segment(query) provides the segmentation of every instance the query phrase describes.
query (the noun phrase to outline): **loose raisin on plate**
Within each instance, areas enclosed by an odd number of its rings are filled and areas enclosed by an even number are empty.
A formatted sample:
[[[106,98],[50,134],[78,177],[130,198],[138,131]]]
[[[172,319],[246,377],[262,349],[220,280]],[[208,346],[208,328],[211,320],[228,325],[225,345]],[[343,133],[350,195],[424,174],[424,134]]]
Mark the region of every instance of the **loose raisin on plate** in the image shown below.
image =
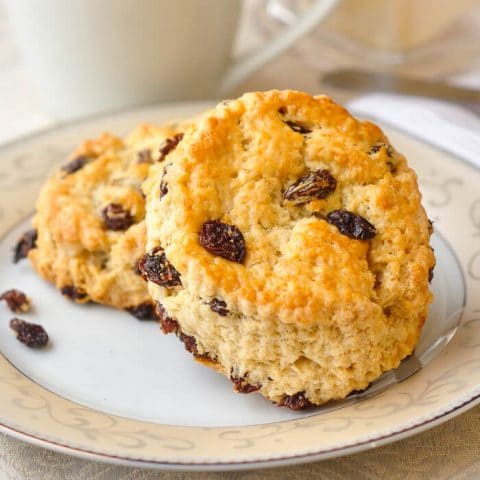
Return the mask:
[[[0,296],[0,300],[5,300],[10,310],[15,313],[26,312],[30,311],[31,304],[30,299],[22,292],[16,289],[11,289],[6,291]]]
[[[328,170],[320,170],[316,171],[313,171],[301,177],[289,187],[286,190],[283,195],[284,200],[297,205],[306,203],[316,199],[323,199],[325,198],[335,191],[337,184],[336,180]]]
[[[17,339],[21,342],[25,344],[29,347],[36,348],[45,346],[48,342],[49,338],[47,333],[44,328],[40,325],[34,323],[30,323],[18,318],[13,318],[10,322],[10,328],[17,333]]]
[[[208,304],[213,312],[217,313],[222,316],[227,316],[231,312],[227,309],[227,305],[225,301],[215,298],[213,298]]]
[[[306,134],[311,133],[311,129],[308,128],[300,124],[288,120],[284,122],[294,131],[301,134]]]
[[[239,377],[237,377],[231,374],[230,379],[234,386],[234,390],[239,393],[244,393],[246,394],[251,393],[257,391],[261,388],[261,385],[253,385],[247,382],[245,376]]]
[[[242,263],[246,255],[246,249],[244,237],[240,230],[235,226],[224,223],[217,220],[208,221],[203,224],[199,234],[199,242],[208,252],[234,262]]]
[[[144,149],[137,152],[137,163],[143,164],[144,163],[151,164],[153,161],[151,153],[151,150],[147,148],[148,149]]]
[[[88,163],[91,161],[91,158],[85,155],[80,155],[73,159],[69,162],[60,168],[60,169],[68,174],[72,174],[81,169]]]
[[[334,210],[327,215],[327,221],[338,228],[341,233],[351,238],[356,239],[367,240],[373,238],[376,234],[376,230],[374,226],[364,218],[347,210]]]
[[[26,258],[29,251],[36,247],[37,235],[37,230],[32,229],[25,232],[20,238],[15,245],[14,250],[13,262],[16,263],[21,259]]]
[[[61,294],[73,300],[80,300],[84,299],[87,295],[87,293],[82,289],[74,286],[68,285],[60,288]]]
[[[184,133],[179,133],[170,138],[167,138],[164,143],[160,149],[160,154],[159,161],[163,161],[168,154],[173,150],[175,149],[178,144],[183,138]]]
[[[164,287],[173,287],[181,285],[180,274],[167,259],[162,247],[157,247],[151,253],[147,253],[137,262],[137,267],[143,279],[157,284]]]
[[[295,394],[291,395],[285,394],[279,404],[279,406],[284,406],[293,410],[300,410],[315,407],[315,405],[310,402],[305,396],[305,392],[299,392]]]
[[[135,317],[140,320],[155,320],[156,318],[154,305],[150,302],[145,302],[135,306],[126,308],[126,311]]]
[[[128,229],[134,222],[134,219],[130,212],[124,209],[123,206],[117,203],[111,203],[105,207],[102,211],[102,215],[105,226],[110,230],[119,231]]]
[[[166,334],[178,331],[179,327],[178,322],[169,316],[161,303],[156,302],[155,311],[156,315],[161,327],[162,331]]]

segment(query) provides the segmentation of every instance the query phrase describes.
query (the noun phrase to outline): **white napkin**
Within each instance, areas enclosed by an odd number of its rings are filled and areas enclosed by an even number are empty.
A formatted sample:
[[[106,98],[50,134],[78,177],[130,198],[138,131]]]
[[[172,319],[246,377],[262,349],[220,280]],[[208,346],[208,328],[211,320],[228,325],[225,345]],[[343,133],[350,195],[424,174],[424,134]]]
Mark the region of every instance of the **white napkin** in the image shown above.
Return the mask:
[[[365,95],[350,102],[348,106],[359,116],[371,117],[404,131],[413,136],[444,149],[457,156],[480,168],[480,116],[460,106],[449,103],[424,98],[400,95],[378,93]]]

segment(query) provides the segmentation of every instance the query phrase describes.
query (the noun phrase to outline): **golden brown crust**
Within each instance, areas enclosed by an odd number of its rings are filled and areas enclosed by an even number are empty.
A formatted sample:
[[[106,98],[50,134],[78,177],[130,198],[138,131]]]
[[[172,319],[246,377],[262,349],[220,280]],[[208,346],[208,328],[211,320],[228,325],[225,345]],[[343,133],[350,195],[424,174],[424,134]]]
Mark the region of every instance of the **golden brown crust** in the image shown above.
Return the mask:
[[[167,171],[154,165],[145,186],[147,194],[148,250],[162,244],[169,262],[180,272],[183,287],[168,289],[151,285],[151,293],[179,323],[182,331],[196,338],[199,351],[215,354],[227,375],[232,368],[237,376],[249,376],[252,384],[262,384],[261,393],[279,402],[283,394],[292,395],[304,390],[313,404],[345,396],[352,390],[363,388],[383,371],[394,367],[414,349],[431,300],[427,275],[435,260],[429,244],[429,225],[420,200],[415,174],[407,165],[405,158],[391,147],[383,132],[374,124],[357,120],[326,96],[315,97],[291,90],[247,94],[237,100],[223,103],[204,115],[169,157]],[[202,224],[213,219],[238,227],[246,242],[246,258],[241,264],[208,252],[198,241]],[[299,203],[284,201],[285,191],[307,173],[327,169],[336,181],[336,190],[325,197]],[[377,230],[371,241],[349,238],[327,220],[328,213],[341,208],[367,219]],[[225,301],[232,315],[223,318],[204,305],[212,297]],[[273,354],[246,352],[260,342],[286,341],[284,352],[270,344]],[[169,186],[167,195],[160,195],[160,181]],[[323,347],[312,349],[311,342]],[[323,344],[327,337],[331,345]]]
[[[145,283],[134,271],[136,260],[142,256],[145,250],[146,234],[144,219],[145,213],[145,199],[140,187],[151,165],[140,152],[151,151],[152,161],[158,158],[160,148],[165,139],[175,134],[177,130],[171,126],[157,127],[150,125],[141,125],[123,140],[115,135],[105,133],[95,140],[86,140],[72,155],[71,162],[54,173],[46,182],[41,191],[33,224],[38,231],[36,247],[28,255],[34,267],[42,277],[52,282],[60,289],[68,287],[65,293],[71,296],[71,286],[78,294],[73,299],[80,303],[92,301],[122,308],[134,307],[150,300]],[[132,217],[128,224],[116,231],[106,224],[101,211],[110,204],[119,204]]]

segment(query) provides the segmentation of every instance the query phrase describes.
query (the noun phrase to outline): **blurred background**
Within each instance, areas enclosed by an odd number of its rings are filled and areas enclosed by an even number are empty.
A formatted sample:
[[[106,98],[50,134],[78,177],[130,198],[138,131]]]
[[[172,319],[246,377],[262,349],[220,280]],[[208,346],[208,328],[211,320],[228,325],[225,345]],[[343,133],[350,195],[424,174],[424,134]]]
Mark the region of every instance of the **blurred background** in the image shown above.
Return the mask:
[[[354,81],[358,70],[376,73],[383,72],[391,76],[405,75],[410,77],[480,88],[480,0],[330,0],[327,10],[315,24],[306,27],[287,47],[263,58],[240,75],[241,81],[234,81],[227,95],[234,96],[244,91],[274,88],[294,88],[316,93],[328,93],[342,103],[364,92]],[[44,22],[57,48],[67,41],[62,37],[74,30],[75,23],[64,22],[69,27],[62,32],[58,27],[59,20],[47,10],[57,8],[54,1],[0,0],[0,142],[65,119],[94,114],[101,111],[166,100],[189,99],[188,95],[165,92],[161,95],[162,83],[158,81],[158,99],[155,92],[144,98],[126,97],[123,103],[117,100],[108,105],[88,108],[82,111],[75,107],[73,97],[70,111],[68,95],[60,98],[68,114],[52,107],[52,96],[44,95],[50,83],[58,91],[55,58],[49,64],[42,61],[47,51],[51,50],[34,22]],[[245,0],[238,2],[240,9],[230,15],[241,16],[232,50],[236,56],[259,50],[268,39],[280,35],[303,18],[308,17],[319,2],[311,0]],[[89,39],[98,44],[94,21],[81,31],[84,39],[79,46],[71,49],[69,66],[59,55],[58,63],[65,71],[77,65],[82,73],[82,49]],[[176,32],[187,39],[196,19],[184,15],[185,32],[176,27]],[[222,90],[200,89],[191,98],[214,98]],[[353,77],[325,79],[324,74],[342,72],[344,68],[353,71]],[[111,14],[104,25],[105,36],[115,26]],[[177,53],[168,65],[173,70],[180,57]],[[166,24],[159,16],[154,24],[161,30]],[[375,91],[378,79],[369,79],[370,90]],[[190,45],[192,61],[199,55]],[[139,0],[136,4],[137,8],[150,0]],[[199,61],[195,71],[199,74],[203,64]],[[203,2],[192,0],[189,5],[198,6]],[[192,84],[196,82],[195,76],[186,75]],[[103,0],[95,4],[111,4],[111,0]],[[219,37],[217,44],[230,41]],[[214,28],[204,20],[206,30]],[[104,64],[112,60],[113,56],[104,58]],[[70,7],[78,2],[63,2]],[[132,38],[131,32],[124,31],[125,36]],[[129,0],[123,0],[116,5],[127,4]],[[85,80],[85,89],[93,89]],[[156,45],[150,42],[151,49],[155,51]],[[92,2],[86,1],[79,4],[87,5]],[[143,35],[149,35],[146,26]],[[126,75],[120,71],[118,78]],[[142,24],[135,29],[142,31]],[[225,4],[237,0],[225,0]],[[171,39],[172,45],[179,39]]]
[[[322,71],[343,67],[352,67],[388,70],[440,78],[459,73],[467,69],[480,66],[480,3],[476,0],[344,0],[339,2],[326,19],[296,47],[307,65]],[[257,13],[255,17],[258,28],[267,35],[290,23],[307,10],[312,0],[260,0],[255,7]]]

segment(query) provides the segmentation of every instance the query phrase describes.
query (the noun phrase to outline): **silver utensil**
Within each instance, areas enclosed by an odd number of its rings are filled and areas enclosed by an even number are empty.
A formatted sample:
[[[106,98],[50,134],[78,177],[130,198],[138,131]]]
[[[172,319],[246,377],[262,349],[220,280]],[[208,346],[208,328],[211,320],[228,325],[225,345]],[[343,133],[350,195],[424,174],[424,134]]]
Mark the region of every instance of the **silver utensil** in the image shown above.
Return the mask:
[[[382,73],[351,69],[340,69],[323,74],[321,78],[322,84],[338,88],[353,90],[360,92],[383,92],[430,97],[437,99],[466,104],[471,108],[473,103],[480,104],[480,90],[451,85],[440,81],[435,81],[403,76],[394,74]]]

